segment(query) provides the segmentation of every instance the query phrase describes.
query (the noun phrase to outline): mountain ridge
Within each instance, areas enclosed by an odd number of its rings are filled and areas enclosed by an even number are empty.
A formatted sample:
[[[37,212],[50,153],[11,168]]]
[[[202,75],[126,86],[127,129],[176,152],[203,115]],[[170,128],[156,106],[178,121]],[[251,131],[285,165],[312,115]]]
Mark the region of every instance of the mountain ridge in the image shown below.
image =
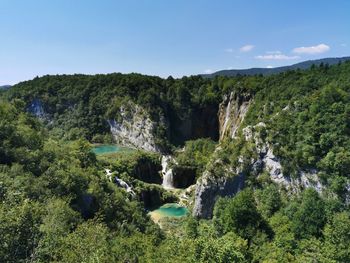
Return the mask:
[[[291,65],[272,68],[262,68],[256,67],[245,69],[236,69],[220,70],[210,74],[201,74],[202,77],[211,78],[218,76],[234,77],[240,75],[248,75],[248,76],[261,74],[264,75],[269,75],[281,73],[290,70],[302,69],[302,70],[310,68],[312,65],[316,65],[325,64],[332,65],[344,62],[350,60],[350,56],[345,56],[343,57],[331,57],[314,60],[308,60]]]
[[[12,85],[1,85],[0,88],[0,90],[6,90],[12,87],[10,86]]]

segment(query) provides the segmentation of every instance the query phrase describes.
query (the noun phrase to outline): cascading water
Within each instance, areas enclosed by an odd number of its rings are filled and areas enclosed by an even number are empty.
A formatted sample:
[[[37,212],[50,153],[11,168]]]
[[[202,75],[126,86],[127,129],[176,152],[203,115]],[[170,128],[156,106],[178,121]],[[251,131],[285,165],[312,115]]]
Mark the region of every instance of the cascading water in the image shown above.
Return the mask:
[[[114,180],[117,185],[123,188],[129,193],[133,196],[135,196],[136,195],[131,186],[126,183],[126,182],[121,179],[120,179],[116,176],[114,176]],[[105,169],[106,175],[106,179],[110,181],[112,181],[112,176],[113,174],[110,169]]]
[[[174,188],[173,185],[173,172],[171,168],[169,168],[169,164],[172,160],[172,157],[170,156],[162,156],[162,162],[161,160],[162,170],[163,179],[162,186],[165,188],[169,189]]]

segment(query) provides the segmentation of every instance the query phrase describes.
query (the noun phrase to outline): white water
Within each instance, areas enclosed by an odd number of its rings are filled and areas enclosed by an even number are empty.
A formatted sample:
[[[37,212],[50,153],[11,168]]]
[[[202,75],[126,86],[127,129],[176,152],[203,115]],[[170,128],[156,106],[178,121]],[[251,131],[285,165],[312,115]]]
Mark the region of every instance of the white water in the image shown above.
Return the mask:
[[[227,128],[228,122],[229,124],[231,109],[231,104],[232,94],[231,92],[229,99],[228,105],[226,106],[225,113],[225,118],[223,127],[221,136],[221,140],[224,136]]]
[[[119,179],[116,175],[114,178],[116,184],[121,187],[125,189],[129,193],[133,196],[135,196],[135,192],[133,191],[132,187],[127,184],[126,182],[121,179]],[[112,174],[113,174],[110,169],[105,169],[106,174],[106,178],[110,181],[112,181]]]
[[[173,172],[171,168],[169,168],[169,164],[172,159],[172,157],[170,156],[162,156],[162,162],[161,160],[162,170],[163,180],[162,185],[164,188],[169,189],[174,188],[173,183]]]

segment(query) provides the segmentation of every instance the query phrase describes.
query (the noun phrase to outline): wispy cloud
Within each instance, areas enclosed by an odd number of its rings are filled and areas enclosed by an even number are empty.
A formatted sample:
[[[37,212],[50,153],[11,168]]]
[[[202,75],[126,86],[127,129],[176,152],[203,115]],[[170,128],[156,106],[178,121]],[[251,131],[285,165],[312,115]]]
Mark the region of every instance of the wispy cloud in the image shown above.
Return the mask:
[[[245,45],[243,46],[239,49],[241,53],[242,52],[248,52],[254,49],[255,46],[250,44],[249,45]]]
[[[226,51],[225,52],[229,53],[233,53],[234,50],[232,48],[228,48],[224,50]]]
[[[268,51],[265,53],[270,54],[282,54],[282,52],[277,50],[275,51]]]
[[[265,67],[267,68],[273,68],[273,66],[269,65],[267,66]]]
[[[341,46],[343,47],[347,47],[347,44],[346,43],[342,43]]]
[[[255,59],[266,60],[291,60],[298,59],[301,57],[297,56],[290,56],[282,54],[267,54],[265,55],[261,55],[255,56]]]
[[[213,70],[211,69],[208,69],[204,70],[205,75],[206,74],[210,74],[213,73]]]
[[[324,44],[318,44],[320,45],[305,47],[298,47],[293,49],[293,53],[302,54],[318,54],[326,52],[330,50],[330,47],[328,45]]]

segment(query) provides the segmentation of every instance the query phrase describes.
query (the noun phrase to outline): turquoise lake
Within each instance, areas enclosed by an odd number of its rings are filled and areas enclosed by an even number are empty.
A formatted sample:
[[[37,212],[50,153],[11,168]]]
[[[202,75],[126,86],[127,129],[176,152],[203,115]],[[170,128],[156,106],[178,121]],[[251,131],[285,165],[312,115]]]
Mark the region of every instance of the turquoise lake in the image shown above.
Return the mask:
[[[152,214],[156,214],[161,217],[179,217],[184,216],[188,213],[188,209],[175,203],[168,203],[170,204],[166,204],[151,212]]]
[[[101,145],[93,147],[92,151],[97,155],[108,154],[119,152],[125,150],[124,148],[116,146],[117,145]]]

